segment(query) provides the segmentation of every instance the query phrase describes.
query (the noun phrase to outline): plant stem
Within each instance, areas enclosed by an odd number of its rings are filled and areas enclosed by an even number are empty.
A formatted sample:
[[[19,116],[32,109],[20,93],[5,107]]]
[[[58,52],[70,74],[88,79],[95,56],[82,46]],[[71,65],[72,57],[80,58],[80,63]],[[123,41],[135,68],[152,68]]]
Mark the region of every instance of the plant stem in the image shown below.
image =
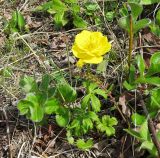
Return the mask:
[[[71,66],[69,58],[69,51],[67,43],[66,44],[66,49],[68,62],[69,70],[69,74],[71,86],[72,86],[72,75]]]
[[[129,39],[129,48],[128,61],[129,71],[130,69],[131,61],[133,46],[133,21],[131,13],[129,17],[130,19],[130,26]]]

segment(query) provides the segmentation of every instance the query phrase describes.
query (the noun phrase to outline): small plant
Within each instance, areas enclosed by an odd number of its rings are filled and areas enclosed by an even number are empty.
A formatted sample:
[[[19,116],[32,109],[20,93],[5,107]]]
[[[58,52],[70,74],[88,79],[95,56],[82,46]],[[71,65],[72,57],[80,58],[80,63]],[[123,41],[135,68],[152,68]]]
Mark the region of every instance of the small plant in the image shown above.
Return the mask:
[[[149,26],[151,30],[152,33],[159,37],[160,37],[160,8],[157,12],[156,16],[155,21],[150,24]]]
[[[119,19],[119,26],[126,30],[128,32],[129,36],[129,46],[128,61],[128,65],[130,70],[131,60],[132,52],[133,48],[133,44],[134,34],[136,34],[138,31],[147,26],[149,26],[150,22],[150,19],[146,19],[148,18],[138,20],[138,18],[142,12],[143,10],[143,5],[138,3],[133,2],[131,1],[132,2],[128,1],[130,2],[124,4],[124,6],[120,11],[120,12],[122,16],[123,17]]]
[[[80,8],[78,4],[77,0],[67,0],[63,1],[59,0],[52,0],[48,2],[47,2],[42,5],[37,7],[36,11],[45,11],[53,15],[53,20],[57,28],[60,28],[64,26],[69,23],[71,23],[76,27],[81,28],[85,28],[87,25],[86,21],[81,18],[80,15]]]
[[[23,16],[20,12],[20,11],[17,10],[13,12],[12,17],[9,21],[5,29],[5,32],[8,34],[16,32],[21,32],[25,30],[25,20]]]
[[[146,149],[150,152],[151,156],[158,156],[160,153],[155,149],[159,149],[157,146],[157,141],[155,140],[160,140],[160,136],[159,131],[157,133],[155,130],[152,121],[157,115],[159,110],[160,110],[160,98],[159,100],[160,92],[160,79],[159,75],[160,71],[160,52],[155,52],[157,53],[153,54],[150,60],[150,66],[146,68],[145,62],[142,56],[140,55],[136,56],[136,61],[138,69],[138,74],[136,74],[136,70],[134,65],[131,65],[130,69],[129,82],[125,81],[124,83],[124,87],[129,90],[133,90],[136,89],[138,94],[141,99],[141,103],[144,110],[146,116],[144,116],[137,114],[133,114],[132,117],[132,122],[134,123],[136,130],[128,129],[126,129],[127,132],[136,138],[142,143],[140,147]],[[153,135],[152,137],[149,135]],[[150,129],[147,128],[150,127]],[[142,88],[143,90],[140,89]]]
[[[125,129],[125,131],[134,137],[141,143],[138,147],[141,151],[141,149],[145,149],[149,152],[151,157],[157,157],[158,155],[158,153],[155,145],[152,140],[151,135],[149,131],[148,124],[148,118],[143,115],[137,114],[139,113],[134,113],[131,118],[132,118],[132,123],[134,124],[135,128],[133,129]],[[156,136],[159,142],[160,140],[160,131],[158,131],[156,135]]]
[[[85,150],[92,147],[93,143],[92,137],[86,140],[80,138],[85,135],[90,131],[93,130],[93,131],[97,130],[105,133],[108,137],[115,134],[115,130],[114,126],[118,123],[116,118],[108,115],[99,116],[97,112],[101,112],[101,102],[99,96],[105,99],[107,99],[108,94],[112,88],[106,89],[101,89],[97,84],[87,80],[82,83],[85,88],[85,95],[82,97],[80,102],[76,102],[77,98],[77,93],[65,80],[61,74],[52,76],[47,74],[42,77],[42,81],[36,82],[34,78],[26,76],[21,80],[20,84],[26,95],[24,99],[20,100],[17,106],[19,110],[22,115],[26,115],[26,117],[34,122],[42,122],[49,114],[55,115],[55,119],[57,124],[61,127],[65,127],[67,132],[66,136],[69,143],[75,145],[81,149]],[[101,56],[111,49],[111,45],[105,36],[98,32],[94,32],[84,31],[77,35],[73,47],[73,53],[76,54],[76,53],[80,55],[84,53],[78,46],[86,45],[85,49],[86,48],[90,50],[93,45],[95,41],[94,37],[99,40],[99,50],[96,49],[96,45],[93,50],[97,50],[100,54],[96,55],[97,51],[92,51],[93,54],[87,54],[86,58],[80,59],[85,63],[93,63],[98,58],[100,58],[99,62],[101,62],[103,58]],[[89,37],[82,36],[85,32]],[[90,40],[86,44],[85,40]],[[81,38],[86,38],[84,40]]]
[[[17,106],[21,114],[22,115],[26,115],[26,117],[34,122],[41,122],[48,117],[46,115],[55,114],[55,118],[57,123],[60,127],[66,127],[67,133],[67,138],[69,143],[77,145],[80,149],[87,149],[92,146],[93,143],[91,139],[85,143],[83,140],[79,139],[76,142],[74,137],[80,137],[92,130],[96,127],[99,132],[105,132],[107,136],[115,135],[115,130],[113,126],[117,125],[117,121],[116,118],[105,115],[100,119],[97,113],[101,111],[101,104],[99,99],[96,95],[100,95],[106,99],[108,94],[103,90],[99,88],[97,84],[86,82],[84,83],[87,93],[82,100],[80,105],[75,107],[67,106],[76,100],[76,92],[68,83],[63,84],[59,83],[54,86],[50,86],[51,78],[53,78],[49,75],[44,75],[41,82],[36,83],[34,79],[31,77],[26,76],[21,80],[20,84],[22,88],[26,93],[26,97],[24,99],[20,100]]]
[[[66,83],[62,84],[58,84],[55,88],[55,86],[49,86],[49,85],[51,81],[51,76],[46,74],[47,75],[44,75],[41,82],[37,83],[34,79],[34,78],[26,76],[21,80],[20,85],[25,92],[26,93],[26,97],[20,101],[19,102],[17,106],[21,114],[27,116],[27,118],[35,122],[41,122],[45,117],[45,115],[56,114],[56,120],[59,126],[66,126],[69,121],[69,113],[68,109],[64,106],[63,105],[61,101],[62,99],[66,99],[66,101],[69,101],[76,97],[76,94],[72,88]],[[57,100],[56,95],[63,98]],[[59,93],[62,95],[58,95]]]

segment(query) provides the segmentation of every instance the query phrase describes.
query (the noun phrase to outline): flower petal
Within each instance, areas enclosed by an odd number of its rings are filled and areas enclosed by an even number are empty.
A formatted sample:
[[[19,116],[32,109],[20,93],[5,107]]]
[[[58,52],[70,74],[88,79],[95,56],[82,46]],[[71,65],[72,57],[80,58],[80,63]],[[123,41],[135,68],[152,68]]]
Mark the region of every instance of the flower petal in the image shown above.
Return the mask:
[[[108,52],[109,50],[110,52],[111,46],[111,45],[108,41],[107,37],[103,36],[98,42],[99,43],[95,49],[93,49],[91,54],[93,55],[94,54],[96,56],[101,56]]]
[[[77,62],[77,67],[83,67],[84,63],[85,64],[82,59],[78,59],[80,60]]]
[[[85,58],[81,59],[84,63],[97,64],[102,62],[103,58],[102,56],[98,57],[91,57],[87,59],[88,58],[83,59]]]
[[[78,58],[88,58],[96,55],[92,54],[94,53],[90,54],[92,53],[87,50],[79,48],[77,44],[74,44],[72,47],[72,51],[75,57],[76,56]]]
[[[85,30],[83,31],[77,35],[76,36],[74,45],[72,47],[73,54],[78,58],[79,58],[79,62],[78,60],[77,65],[81,67],[86,63],[96,64],[100,63],[103,59],[102,55],[103,55],[108,52],[111,48],[111,43],[109,43],[107,37],[105,36],[100,32],[93,32]]]
[[[88,45],[90,44],[90,37],[92,33],[92,32],[85,30],[83,31],[77,35],[76,34],[75,42],[78,47],[84,49],[88,49]]]

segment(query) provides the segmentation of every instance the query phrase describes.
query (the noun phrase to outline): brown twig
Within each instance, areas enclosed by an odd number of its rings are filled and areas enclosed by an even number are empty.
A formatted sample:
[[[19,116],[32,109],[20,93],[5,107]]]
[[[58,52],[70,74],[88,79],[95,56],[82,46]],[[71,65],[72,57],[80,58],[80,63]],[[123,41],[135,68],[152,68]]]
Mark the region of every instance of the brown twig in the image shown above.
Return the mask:
[[[9,126],[8,117],[6,112],[4,108],[2,109],[4,116],[4,117],[6,121],[6,130],[8,139],[9,153],[9,158],[10,158],[14,157],[12,155],[12,150],[10,138],[10,130]]]
[[[148,126],[149,130],[152,135],[151,137],[154,144],[158,152],[158,157],[160,158],[160,143],[157,138],[156,133],[156,131],[152,120],[149,113],[148,112],[147,108],[146,107],[143,99],[142,98],[141,96],[141,104],[143,108],[145,114],[148,119]]]

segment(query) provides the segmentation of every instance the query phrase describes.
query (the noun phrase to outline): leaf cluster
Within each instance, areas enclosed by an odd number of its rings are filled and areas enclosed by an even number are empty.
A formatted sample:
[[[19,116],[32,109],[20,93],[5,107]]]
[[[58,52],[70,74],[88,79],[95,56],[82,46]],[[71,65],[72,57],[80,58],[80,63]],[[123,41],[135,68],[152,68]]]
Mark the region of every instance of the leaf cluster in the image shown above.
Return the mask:
[[[160,37],[160,8],[157,12],[155,19],[156,20],[152,22],[149,26],[151,30],[152,33],[159,37]]]
[[[147,18],[138,20],[138,18],[141,14],[143,10],[143,5],[146,5],[143,3],[139,3],[135,1],[129,1],[128,3],[124,3],[124,4],[123,8],[120,9],[120,13],[122,17],[120,18],[118,22],[120,27],[124,29],[129,33],[131,31],[130,28],[131,22],[133,26],[133,33],[136,33],[143,28],[149,26],[150,22],[151,22],[150,19]]]
[[[77,105],[73,107],[77,99],[77,94],[76,90],[67,83],[64,78],[59,76],[58,79],[51,75],[47,74],[43,76],[41,81],[38,82],[37,83],[33,77],[26,76],[21,80],[20,85],[23,90],[26,94],[25,98],[19,101],[17,106],[19,110],[21,115],[26,115],[26,117],[34,122],[40,123],[45,119],[51,114],[55,116],[56,123],[61,127],[65,127],[67,132],[66,136],[69,143],[76,145],[83,150],[87,149],[93,145],[92,138],[86,141],[80,138],[92,130],[97,130],[101,132],[104,132],[107,136],[111,136],[115,134],[114,126],[118,123],[115,117],[110,117],[109,115],[105,115],[100,118],[98,114],[101,110],[101,103],[98,96],[100,96],[106,99],[109,91],[100,89],[96,84],[87,81],[83,84],[86,90],[86,94],[82,99],[80,103],[76,103]],[[75,137],[77,140],[76,142]]]
[[[150,65],[146,66],[145,62],[142,56],[141,55],[137,55],[135,59],[135,65],[131,65],[129,78],[127,82],[126,80],[123,85],[126,89],[131,91],[136,89],[138,93],[141,87],[143,87],[144,91],[140,90],[141,95],[145,98],[144,101],[150,116],[154,119],[160,109],[160,76],[159,78],[160,70],[160,52],[155,52],[152,56],[150,60]],[[136,127],[136,131],[130,128],[124,130],[127,132],[131,135],[138,139],[141,143],[140,149],[147,149],[150,153],[154,157],[158,156],[156,148],[153,142],[152,141],[148,127],[148,120],[149,119],[144,116],[137,113],[136,113],[132,115],[132,121],[134,125],[139,127]],[[160,141],[160,131],[158,131],[157,133],[157,137]],[[136,65],[138,69],[136,72],[136,67],[135,67]],[[144,90],[144,86],[145,84],[145,88]]]
[[[80,6],[78,4],[77,0],[64,0],[66,1],[58,0],[52,0],[48,2],[47,2],[36,8],[36,11],[45,11],[52,15],[53,15],[53,20],[57,28],[60,28],[64,26],[69,23],[71,23],[76,27],[81,28],[85,28],[87,26],[87,22],[80,16]]]
[[[21,32],[25,30],[25,20],[23,16],[20,12],[20,11],[17,10],[13,12],[12,17],[8,22],[7,25],[4,30],[6,30],[4,31],[8,34],[16,32]]]
[[[132,128],[126,129],[125,130],[125,131],[134,137],[141,142],[141,146],[140,144],[139,149],[145,149],[149,151],[151,157],[157,157],[158,155],[158,153],[156,148],[151,138],[151,137],[148,127],[148,118],[147,118],[144,116],[137,113],[134,113],[131,118],[132,120],[133,125],[134,123],[135,129],[130,129]],[[160,139],[160,131],[158,131],[156,135],[158,139],[159,141]]]

